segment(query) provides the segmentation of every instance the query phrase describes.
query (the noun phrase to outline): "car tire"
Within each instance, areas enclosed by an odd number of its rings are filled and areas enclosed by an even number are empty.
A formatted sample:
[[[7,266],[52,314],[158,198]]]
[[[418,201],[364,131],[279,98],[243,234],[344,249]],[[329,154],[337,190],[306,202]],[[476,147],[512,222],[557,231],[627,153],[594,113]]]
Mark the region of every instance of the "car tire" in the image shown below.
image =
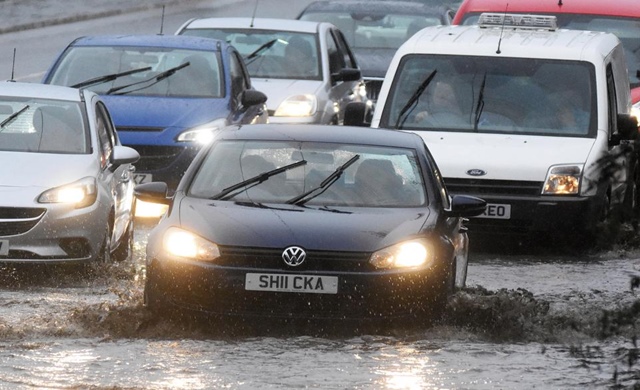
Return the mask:
[[[131,220],[118,246],[111,256],[114,261],[118,262],[122,262],[127,260],[131,257],[133,252],[134,236],[134,231],[133,220]]]
[[[102,244],[100,247],[97,257],[98,262],[105,263],[111,263],[111,249],[110,251],[111,243],[111,229],[112,228],[108,227],[105,232]]]

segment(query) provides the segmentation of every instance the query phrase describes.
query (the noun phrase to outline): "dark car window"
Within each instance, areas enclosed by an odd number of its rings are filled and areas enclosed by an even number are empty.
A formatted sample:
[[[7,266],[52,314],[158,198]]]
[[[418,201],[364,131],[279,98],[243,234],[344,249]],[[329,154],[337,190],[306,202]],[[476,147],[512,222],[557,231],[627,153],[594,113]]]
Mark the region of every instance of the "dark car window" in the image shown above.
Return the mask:
[[[250,88],[250,81],[248,76],[243,65],[242,61],[236,52],[232,52],[230,58],[230,66],[231,88],[231,92],[233,97],[238,98],[243,91]]]
[[[101,164],[102,168],[106,167],[110,160],[115,140],[111,126],[110,118],[104,105],[100,103],[96,105],[96,128],[100,149]]]
[[[342,33],[338,30],[332,30],[332,34],[335,40],[337,46],[342,54],[344,58],[344,62],[347,68],[354,68],[354,69],[358,67],[355,58],[352,53]]]
[[[333,74],[337,73],[345,67],[345,60],[344,56],[341,52],[333,36],[330,31],[327,31],[326,41],[328,54],[330,73]]]
[[[233,185],[265,172],[304,160],[306,164],[278,174],[259,184],[237,193],[231,200],[282,204],[318,186],[338,168],[354,157],[358,156],[352,165],[348,166],[341,177],[318,196],[308,201],[307,205],[323,205],[365,207],[417,207],[426,204],[425,186],[414,150],[388,147],[305,142],[261,141],[220,141],[213,146],[199,168],[189,188],[189,194],[195,197],[210,198]]]

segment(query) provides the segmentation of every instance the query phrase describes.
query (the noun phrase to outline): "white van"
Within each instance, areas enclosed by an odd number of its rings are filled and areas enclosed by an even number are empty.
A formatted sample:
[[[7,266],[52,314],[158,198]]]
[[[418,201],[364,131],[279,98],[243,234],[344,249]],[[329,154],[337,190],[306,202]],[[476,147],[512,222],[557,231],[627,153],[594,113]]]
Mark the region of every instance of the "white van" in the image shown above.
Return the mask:
[[[489,204],[484,215],[474,218],[467,224],[471,232],[521,234],[552,233],[554,238],[593,238],[605,220],[618,222],[619,211],[635,210],[638,169],[636,148],[637,122],[630,114],[631,104],[628,74],[622,45],[616,36],[608,33],[557,29],[554,16],[495,14],[483,14],[478,26],[429,27],[418,32],[398,50],[387,73],[371,123],[371,127],[383,127],[415,132],[422,136],[438,163],[450,193],[469,194],[484,198]],[[349,107],[347,124],[362,124],[364,108],[356,105]]]

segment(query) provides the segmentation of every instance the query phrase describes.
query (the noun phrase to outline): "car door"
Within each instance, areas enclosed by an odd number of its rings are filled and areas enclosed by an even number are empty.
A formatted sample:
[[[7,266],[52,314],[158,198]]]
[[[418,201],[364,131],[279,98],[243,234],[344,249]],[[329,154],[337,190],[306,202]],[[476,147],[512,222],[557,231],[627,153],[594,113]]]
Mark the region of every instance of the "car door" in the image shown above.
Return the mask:
[[[333,80],[334,76],[338,74],[344,69],[359,69],[356,61],[342,33],[337,29],[332,28],[327,30],[326,40],[328,53],[330,72],[332,76],[332,80],[330,90],[330,97],[333,102],[337,103],[339,108],[338,117],[338,123],[343,123],[345,110],[348,103],[359,100],[361,98],[357,92],[360,88],[364,88],[364,84],[361,78],[354,81]]]
[[[133,197],[133,166],[130,164],[124,164],[116,166],[112,162],[114,147],[120,144],[111,117],[104,103],[98,101],[95,106],[96,120],[96,127],[100,149],[101,167],[101,173],[99,179],[99,186],[109,193],[114,210],[114,223],[112,233],[112,245],[116,245],[128,227],[132,217]]]
[[[231,103],[232,107],[232,113],[230,119],[231,124],[244,124],[267,123],[268,119],[268,113],[265,103],[260,104],[250,105],[246,107],[242,105],[242,99],[245,92],[252,89],[250,80],[250,76],[242,59],[237,51],[231,49],[230,54],[230,67],[231,89],[232,99]]]

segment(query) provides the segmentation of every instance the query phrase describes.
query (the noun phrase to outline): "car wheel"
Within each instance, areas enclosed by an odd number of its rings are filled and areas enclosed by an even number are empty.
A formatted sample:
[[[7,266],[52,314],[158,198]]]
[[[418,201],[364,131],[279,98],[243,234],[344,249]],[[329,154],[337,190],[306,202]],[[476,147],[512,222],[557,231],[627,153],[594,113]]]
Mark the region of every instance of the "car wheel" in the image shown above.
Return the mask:
[[[109,226],[105,232],[103,242],[99,250],[97,258],[99,262],[106,263],[111,263],[111,249],[110,251],[111,243],[111,230]]]
[[[112,255],[113,260],[120,262],[125,261],[130,258],[133,252],[134,234],[133,219],[129,224],[118,246]]]

